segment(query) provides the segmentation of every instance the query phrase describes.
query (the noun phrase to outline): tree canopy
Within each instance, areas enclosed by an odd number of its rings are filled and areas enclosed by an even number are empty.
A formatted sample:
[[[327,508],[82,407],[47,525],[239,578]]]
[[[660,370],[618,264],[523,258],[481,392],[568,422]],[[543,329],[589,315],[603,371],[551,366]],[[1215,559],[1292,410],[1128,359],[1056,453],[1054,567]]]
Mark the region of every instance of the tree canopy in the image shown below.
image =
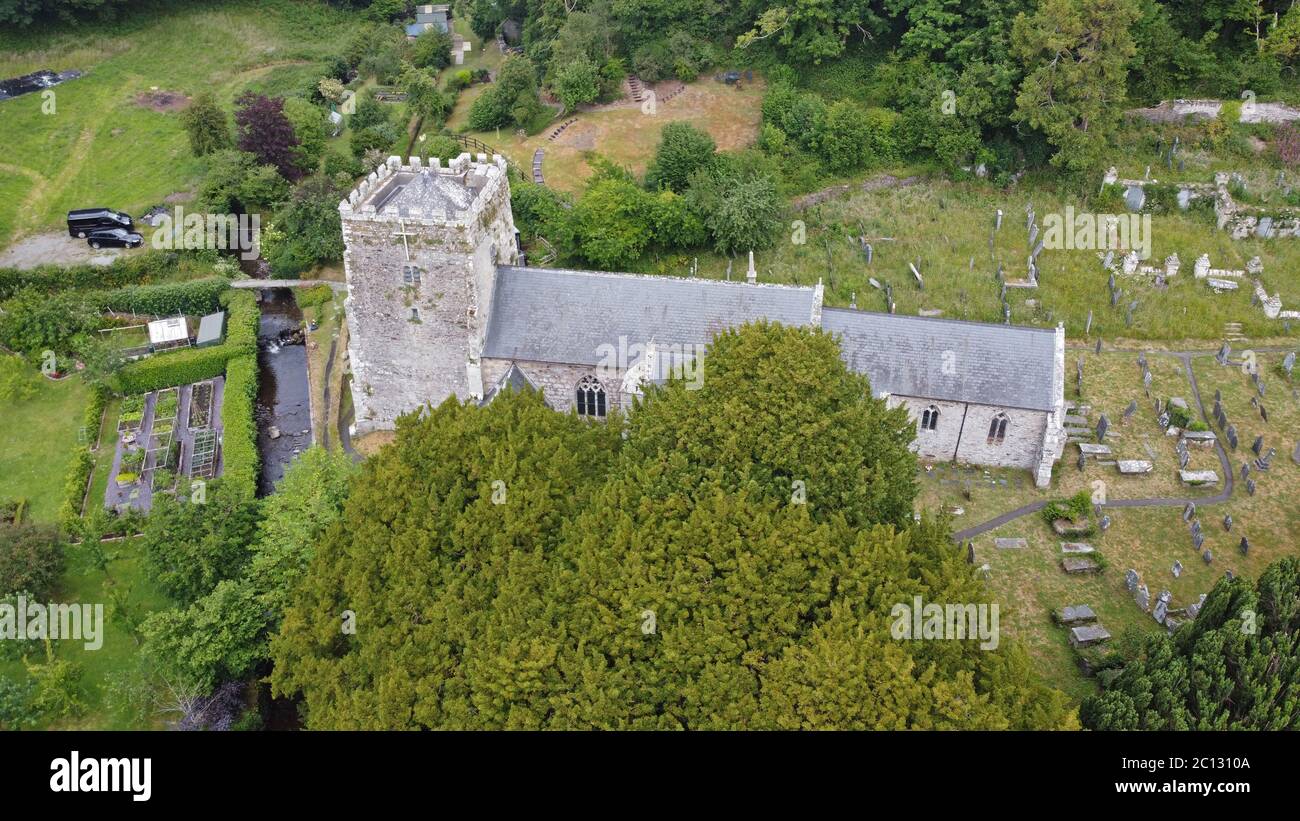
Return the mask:
[[[978,601],[986,594],[939,521],[912,522],[914,457],[907,448],[913,431],[905,412],[872,397],[866,378],[848,371],[830,334],[761,323],[720,335],[702,358],[703,381],[676,378],[602,425],[551,411],[536,392],[504,393],[486,407],[454,402],[399,420],[396,443],[365,463],[338,521],[327,530],[272,642],[274,692],[303,695],[309,728],[501,728],[1064,727],[1076,723],[1062,695],[1037,684],[1023,652],[1006,642],[994,652],[965,641],[905,642],[890,638],[891,607],[918,594],[932,601]]]

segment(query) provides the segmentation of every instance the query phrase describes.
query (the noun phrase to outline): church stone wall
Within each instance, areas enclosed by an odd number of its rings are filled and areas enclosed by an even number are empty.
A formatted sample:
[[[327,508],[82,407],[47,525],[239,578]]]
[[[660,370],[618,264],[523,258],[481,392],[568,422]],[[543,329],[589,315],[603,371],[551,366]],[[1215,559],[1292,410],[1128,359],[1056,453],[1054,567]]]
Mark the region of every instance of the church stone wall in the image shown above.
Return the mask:
[[[496,263],[509,264],[518,259],[504,159],[489,164],[481,154],[477,163],[464,153],[443,170],[436,160],[425,170],[417,157],[406,167],[395,157],[374,173],[340,205],[345,246],[344,265],[349,290],[346,304],[353,396],[358,432],[392,427],[398,416],[428,403],[436,405],[453,394],[467,400],[483,394],[478,358],[485,332]],[[469,208],[457,212],[408,210],[402,216],[390,208],[378,213],[369,201],[393,173],[400,172],[477,176],[478,190]],[[404,282],[403,267],[409,264],[421,269],[420,284]]]
[[[917,437],[911,448],[923,459],[1033,470],[1038,466],[1048,419],[1045,412],[895,395],[889,398],[890,407],[904,406],[918,427]],[[1001,443],[988,443],[988,433],[992,420],[999,411],[1007,415],[1008,423],[1005,438]],[[936,430],[919,430],[923,411],[932,406],[938,408],[940,414]]]

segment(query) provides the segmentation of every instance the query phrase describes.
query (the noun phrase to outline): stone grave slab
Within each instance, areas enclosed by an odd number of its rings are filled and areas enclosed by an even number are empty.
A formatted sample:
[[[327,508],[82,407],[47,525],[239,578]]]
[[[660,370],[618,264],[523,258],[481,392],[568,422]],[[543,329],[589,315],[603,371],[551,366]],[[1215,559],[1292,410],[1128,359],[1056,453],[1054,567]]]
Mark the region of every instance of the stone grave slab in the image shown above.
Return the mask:
[[[1071,645],[1077,648],[1086,647],[1109,640],[1112,636],[1105,628],[1096,624],[1071,627],[1070,636]]]
[[[1069,574],[1089,574],[1099,572],[1100,566],[1092,560],[1084,557],[1068,556],[1062,559],[1061,565],[1065,572]]]
[[[1026,539],[1022,538],[995,538],[995,545],[997,549],[1024,549],[1028,547]]]
[[[1179,470],[1180,478],[1183,483],[1190,485],[1217,485],[1219,481],[1219,477],[1216,471],[1210,470],[1201,470],[1197,471],[1183,470]]]
[[[1124,475],[1137,475],[1148,474],[1153,471],[1154,467],[1152,462],[1145,460],[1117,460],[1117,467],[1120,473]]]
[[[1063,554],[1089,554],[1095,552],[1094,547],[1089,544],[1077,542],[1061,542],[1061,549]]]
[[[1056,615],[1058,623],[1068,626],[1080,625],[1095,622],[1097,618],[1095,613],[1089,605],[1076,605],[1062,608]]]

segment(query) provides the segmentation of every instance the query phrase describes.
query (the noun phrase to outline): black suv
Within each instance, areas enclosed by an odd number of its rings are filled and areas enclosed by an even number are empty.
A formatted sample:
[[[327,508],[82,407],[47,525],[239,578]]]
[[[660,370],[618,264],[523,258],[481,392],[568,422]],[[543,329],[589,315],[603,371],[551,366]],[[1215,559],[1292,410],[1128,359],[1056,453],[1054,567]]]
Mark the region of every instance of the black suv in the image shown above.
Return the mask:
[[[89,231],[87,237],[88,244],[95,249],[103,247],[123,247],[130,248],[139,247],[143,242],[142,236],[138,233],[128,231],[122,228],[110,228]]]
[[[85,238],[93,231],[99,229],[124,229],[129,231],[134,228],[133,219],[128,215],[108,208],[77,209],[67,213],[67,225],[70,237]]]

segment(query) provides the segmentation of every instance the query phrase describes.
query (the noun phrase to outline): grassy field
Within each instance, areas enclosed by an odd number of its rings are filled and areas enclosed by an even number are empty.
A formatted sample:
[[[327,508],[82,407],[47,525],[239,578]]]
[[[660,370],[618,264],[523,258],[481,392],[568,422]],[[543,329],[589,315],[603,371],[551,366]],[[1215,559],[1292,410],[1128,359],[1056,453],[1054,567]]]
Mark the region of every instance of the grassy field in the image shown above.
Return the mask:
[[[0,400],[0,493],[3,498],[27,498],[30,504],[29,515],[33,521],[49,523],[56,521],[73,448],[78,443],[84,410],[89,398],[88,390],[80,378],[74,376],[57,383],[41,378],[37,394],[26,401]]]
[[[55,32],[0,31],[0,78],[42,69],[86,71],[86,76],[55,88],[54,113],[43,113],[41,94],[26,95],[0,104],[0,140],[6,147],[6,164],[0,167],[0,242],[58,224],[68,208],[103,204],[136,214],[193,184],[203,166],[191,154],[177,114],[142,103],[140,97],[154,89],[192,96],[213,89],[226,103],[246,88],[277,93],[299,88],[321,76],[321,59],[339,50],[353,21],[347,14],[323,4],[234,0],[201,8],[165,6],[110,24],[65,28]]]
[[[489,86],[480,83],[462,92],[447,126],[451,131],[467,133],[498,149],[530,174],[533,155],[538,148],[545,150],[543,173],[549,187],[572,193],[580,192],[592,171],[589,161],[593,152],[643,175],[657,147],[663,126],[670,122],[685,121],[711,134],[721,151],[747,147],[757,138],[764,85],[758,81],[740,90],[705,78],[689,85],[671,100],[658,102],[652,114],[643,112],[641,104],[626,100],[575,114],[577,121],[554,141],[547,139],[563,119],[558,118],[539,133],[521,138],[512,130],[504,129],[482,132],[467,132],[468,112],[475,98]],[[483,46],[472,35],[468,35],[474,42],[475,63],[468,59],[462,68],[481,67],[495,68],[502,56],[492,41]]]

